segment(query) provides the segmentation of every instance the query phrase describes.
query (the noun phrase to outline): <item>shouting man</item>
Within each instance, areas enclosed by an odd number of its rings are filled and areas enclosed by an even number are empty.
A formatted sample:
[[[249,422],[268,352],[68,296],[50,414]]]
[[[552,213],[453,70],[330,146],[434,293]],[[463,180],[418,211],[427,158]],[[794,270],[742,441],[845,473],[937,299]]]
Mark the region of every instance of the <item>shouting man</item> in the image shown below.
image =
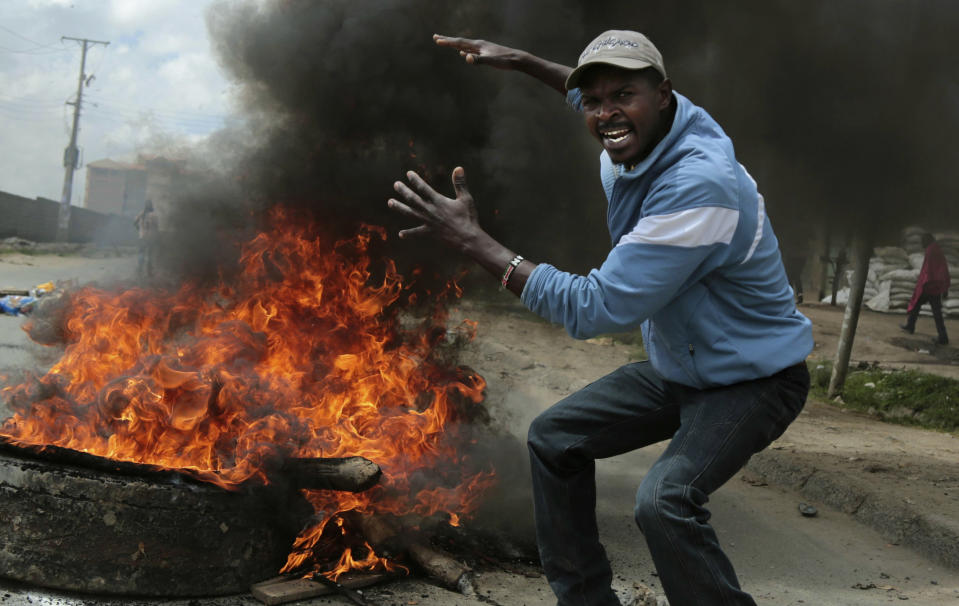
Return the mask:
[[[803,408],[810,381],[804,361],[813,346],[810,322],[796,310],[775,237],[755,182],[737,161],[731,140],[706,112],[672,89],[660,52],[644,35],[629,31],[606,31],[584,48],[575,69],[487,41],[435,36],[436,44],[458,50],[468,63],[522,71],[564,93],[602,147],[599,173],[608,199],[608,226],[614,245],[601,267],[577,276],[548,264],[531,262],[493,239],[481,227],[460,166],[452,172],[455,199],[442,196],[413,172],[393,186],[397,195],[387,205],[419,224],[399,233],[402,238],[428,234],[478,262],[534,312],[565,327],[574,338],[641,328],[649,361],[626,365],[557,403],[533,421],[528,434],[538,547],[547,578],[561,606],[611,606],[619,603],[611,587],[611,569],[596,528],[594,461],[669,439],[670,444],[639,485],[634,512],[671,606],[754,605],[742,587],[709,522],[708,497],[784,431]]]

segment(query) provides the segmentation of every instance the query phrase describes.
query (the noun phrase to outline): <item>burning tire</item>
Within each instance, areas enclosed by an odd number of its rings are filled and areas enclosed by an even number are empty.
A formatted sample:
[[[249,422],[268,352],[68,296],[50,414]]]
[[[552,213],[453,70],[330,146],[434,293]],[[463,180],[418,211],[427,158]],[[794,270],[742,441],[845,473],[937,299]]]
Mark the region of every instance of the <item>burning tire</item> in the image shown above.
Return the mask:
[[[309,507],[291,491],[259,489],[235,494],[176,472],[109,460],[62,449],[35,451],[0,443],[0,524],[5,530],[0,555],[0,574],[9,578],[50,588],[94,593],[148,596],[183,596],[220,595],[246,591],[251,583],[273,576],[283,563],[296,533],[295,522]]]

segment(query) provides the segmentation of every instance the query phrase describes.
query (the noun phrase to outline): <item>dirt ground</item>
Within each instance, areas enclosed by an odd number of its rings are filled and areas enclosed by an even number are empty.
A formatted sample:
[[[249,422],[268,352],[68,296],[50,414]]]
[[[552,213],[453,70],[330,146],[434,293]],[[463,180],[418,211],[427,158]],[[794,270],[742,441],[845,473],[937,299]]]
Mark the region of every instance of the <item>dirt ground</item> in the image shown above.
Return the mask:
[[[947,331],[953,341],[953,345],[939,346],[932,342],[936,334],[933,319],[929,316],[921,315],[917,323],[916,332],[910,336],[899,328],[906,318],[903,314],[873,312],[867,309],[861,313],[854,342],[852,362],[876,363],[885,368],[913,368],[926,372],[959,379],[959,341],[959,318],[946,319]],[[830,306],[826,304],[802,304],[799,309],[813,321],[815,345],[811,358],[833,359],[836,354],[837,343],[845,308]]]
[[[747,472],[747,481],[777,481],[832,506],[857,515],[864,522],[882,531],[890,541],[901,542],[959,569],[959,550],[948,547],[959,532],[959,436],[883,422],[811,398],[802,413],[780,440],[755,458]],[[462,306],[461,315],[479,322],[478,336],[465,359],[490,380],[488,403],[501,408],[498,413],[513,418],[513,427],[526,427],[537,409],[530,401],[548,405],[637,356],[637,348],[602,338],[580,341],[569,338],[561,329],[536,319],[518,304],[495,308],[467,303]],[[959,350],[951,346],[937,346],[931,342],[936,333],[931,317],[920,317],[915,335],[901,332],[902,315],[863,311],[860,317],[850,366],[863,362],[887,368],[912,368],[959,379]],[[815,347],[810,359],[834,359],[844,308],[820,304],[803,304],[799,309],[813,321]],[[951,532],[949,540],[929,542],[915,527],[919,519],[933,519]],[[947,331],[959,339],[959,319],[947,320]]]
[[[813,399],[783,437],[758,456],[735,483],[745,486],[784,485],[819,507],[840,509],[878,530],[888,545],[910,547],[952,571],[959,571],[959,541],[917,542],[916,538],[948,531],[959,537],[959,436],[884,423]],[[481,373],[488,382],[486,403],[500,423],[517,435],[523,435],[531,419],[550,404],[638,356],[638,347],[603,338],[580,341],[569,338],[562,329],[537,319],[514,300],[504,295],[490,303],[464,299],[454,312],[453,322],[465,318],[477,322],[477,337],[463,349],[460,361]],[[931,318],[921,317],[915,335],[905,335],[898,328],[904,316],[863,311],[852,354],[853,364],[864,362],[890,368],[908,367],[959,378],[959,349],[933,345],[934,327]],[[844,575],[840,585],[858,596],[826,602],[860,605],[907,599],[923,604],[958,603],[959,576],[942,572],[935,583],[926,580],[921,588],[873,600],[870,594],[851,589]],[[799,308],[813,321],[816,346],[811,359],[833,359],[844,310],[826,305],[808,304]],[[532,571],[503,575],[500,604],[548,604],[546,584]],[[394,598],[383,603],[436,605],[449,602],[433,587],[412,581],[384,587],[384,596],[393,591]],[[89,603],[3,588],[2,603]],[[7,286],[19,286],[11,279],[20,268],[32,273],[46,264],[42,259],[27,259],[28,267],[14,265],[6,275],[0,259],[0,277]],[[133,269],[128,258],[122,267],[99,259],[92,264],[98,273],[115,276]],[[4,337],[4,349],[21,353],[19,329]],[[959,319],[946,321],[953,340],[959,339]],[[522,600],[518,602],[523,575],[534,578]],[[208,603],[255,604],[248,596]],[[815,603],[793,586],[794,603]],[[17,318],[0,318],[14,328]],[[775,595],[788,591],[773,584]],[[624,492],[634,490],[631,477]],[[922,525],[934,519],[936,528]],[[321,599],[313,603],[341,603]],[[720,499],[717,506],[731,507]]]

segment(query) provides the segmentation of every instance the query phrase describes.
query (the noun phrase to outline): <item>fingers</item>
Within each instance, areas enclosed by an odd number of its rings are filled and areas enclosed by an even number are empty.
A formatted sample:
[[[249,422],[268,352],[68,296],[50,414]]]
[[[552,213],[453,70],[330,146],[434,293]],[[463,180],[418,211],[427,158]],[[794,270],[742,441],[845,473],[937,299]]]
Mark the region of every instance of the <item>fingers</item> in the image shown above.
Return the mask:
[[[421,225],[416,227],[403,230],[401,230],[398,234],[400,238],[405,238],[418,236],[427,234],[430,232],[430,228],[426,225]]]
[[[422,211],[426,209],[428,205],[424,199],[404,183],[398,181],[394,183],[394,189],[406,205],[412,210],[416,212]]]
[[[396,211],[405,216],[425,222],[416,227],[399,231],[398,235],[401,239],[420,235],[428,233],[430,230],[426,223],[427,219],[424,215],[405,204],[394,198],[390,198],[387,202],[389,208]],[[395,182],[394,187],[399,192],[405,190],[412,196],[422,204],[422,200],[407,188],[401,182]]]
[[[436,44],[440,46],[445,46],[463,49],[475,48],[476,44],[474,40],[456,37],[451,37],[438,34],[434,34],[433,38]]]
[[[398,231],[398,235],[401,239],[411,237],[413,237],[429,233],[430,229],[425,223],[427,219],[423,215],[402,202],[391,197],[387,203],[389,208],[396,211],[405,216],[413,218],[424,222],[424,223],[416,227]],[[401,183],[397,182],[397,185],[402,185]]]
[[[409,218],[415,219],[421,225],[398,232],[400,237],[404,238],[428,234],[443,234],[453,225],[462,220],[465,212],[467,219],[475,219],[475,211],[471,197],[467,189],[465,170],[460,165],[452,171],[451,176],[456,197],[456,201],[439,193],[414,171],[410,171],[406,174],[408,185],[400,181],[393,183],[398,198],[389,198],[387,202],[388,207]]]
[[[458,166],[452,171],[452,181],[455,194],[457,198],[469,196],[466,184],[466,177],[464,167]]]
[[[423,221],[425,221],[425,217],[420,213],[414,210],[407,205],[393,198],[390,198],[387,203],[389,208],[398,212],[403,215]]]
[[[434,202],[443,196],[435,190],[414,171],[409,171],[406,176],[412,188],[419,196],[428,201]]]
[[[480,62],[480,41],[462,38],[450,37],[434,34],[433,39],[437,45],[457,49],[466,62],[471,65],[476,64]]]

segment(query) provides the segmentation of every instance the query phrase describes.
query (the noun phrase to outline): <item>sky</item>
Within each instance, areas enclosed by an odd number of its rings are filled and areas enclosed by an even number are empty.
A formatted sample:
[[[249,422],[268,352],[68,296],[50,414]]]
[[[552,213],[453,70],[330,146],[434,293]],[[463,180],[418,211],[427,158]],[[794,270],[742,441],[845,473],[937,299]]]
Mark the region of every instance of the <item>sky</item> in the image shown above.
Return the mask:
[[[89,46],[78,143],[82,162],[74,177],[72,204],[82,204],[87,164],[101,159],[132,160],[138,151],[201,141],[233,118],[231,86],[213,56],[204,15],[214,0],[2,0],[0,8],[0,190],[31,198],[42,197],[60,201],[64,182],[63,153],[69,142],[74,106],[66,104],[76,99],[82,43],[60,39],[64,36],[110,42]]]

